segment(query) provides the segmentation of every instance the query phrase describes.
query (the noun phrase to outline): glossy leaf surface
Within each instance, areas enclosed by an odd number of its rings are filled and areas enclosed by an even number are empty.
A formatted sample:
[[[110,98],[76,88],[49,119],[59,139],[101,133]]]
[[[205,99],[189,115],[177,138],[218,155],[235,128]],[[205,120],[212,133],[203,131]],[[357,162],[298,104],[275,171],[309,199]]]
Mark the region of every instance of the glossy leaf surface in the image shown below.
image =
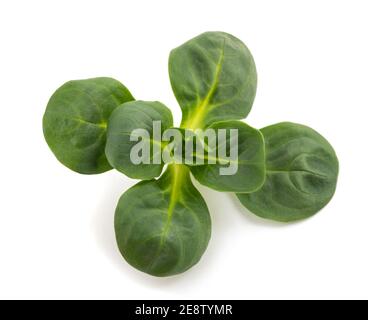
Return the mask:
[[[260,130],[264,136],[266,144],[267,170],[267,178],[263,187],[257,192],[250,194],[239,194],[238,197],[244,206],[257,215],[264,218],[285,222],[303,219],[311,216],[327,205],[334,194],[337,182],[339,166],[337,157],[332,147],[325,138],[311,128],[302,125],[291,123],[280,123]]]
[[[165,106],[159,102],[155,102],[133,101],[125,104],[116,109],[111,116],[109,121],[107,137],[106,152],[107,157],[111,165],[116,169],[131,178],[149,180],[160,175],[164,166],[161,160],[161,152],[163,147],[161,143],[161,138],[162,132],[173,126],[173,121],[171,111]],[[136,164],[132,162],[131,157],[132,148],[141,142],[143,148],[149,148],[149,153],[145,162],[140,164]],[[158,134],[157,139],[154,135],[154,121],[160,121],[160,129],[156,130]],[[134,133],[136,129],[146,131],[149,135],[141,138],[138,133]],[[158,157],[158,164],[153,164],[153,158]],[[132,141],[132,137],[136,137],[136,139]]]
[[[182,127],[191,129],[204,128],[215,122],[226,120],[244,119],[250,111],[256,94],[257,78],[255,63],[249,50],[240,40],[226,33],[220,32],[207,32],[187,42],[171,52],[169,62],[169,71],[172,88],[183,113]]]
[[[206,249],[210,238],[211,230],[211,222],[208,209],[203,199],[191,182],[188,168],[184,166],[172,165],[160,179],[142,182],[133,187],[122,196],[117,207],[115,218],[115,227],[117,243],[122,254],[130,265],[148,274],[161,277],[174,275],[184,272],[198,262]]]
[[[107,122],[113,110],[118,106],[125,102],[134,100],[128,89],[119,82],[110,78],[96,78],[85,80],[71,81],[65,84],[54,93],[49,102],[43,120],[43,129],[45,138],[49,146],[59,161],[72,170],[84,174],[98,174],[112,169],[105,156],[106,132]]]

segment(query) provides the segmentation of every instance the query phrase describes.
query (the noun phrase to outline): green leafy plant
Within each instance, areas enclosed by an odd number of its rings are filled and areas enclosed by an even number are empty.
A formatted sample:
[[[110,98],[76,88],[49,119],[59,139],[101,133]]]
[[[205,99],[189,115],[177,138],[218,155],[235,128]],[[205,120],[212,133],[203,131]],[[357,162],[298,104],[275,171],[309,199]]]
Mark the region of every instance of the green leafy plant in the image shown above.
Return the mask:
[[[339,167],[336,155],[331,145],[320,134],[308,127],[292,123],[280,123],[261,130],[266,142],[267,165],[267,180],[261,189],[254,193],[248,194],[238,194],[241,203],[252,212],[261,217],[285,222],[307,218],[319,211],[330,201],[335,192]]]
[[[232,175],[221,175],[221,168],[227,167],[230,160],[222,159],[217,155],[215,164],[208,163],[200,166],[193,166],[191,169],[193,176],[202,184],[212,189],[224,192],[253,192],[259,189],[263,184],[265,180],[265,150],[263,137],[259,130],[254,129],[246,124],[239,121],[225,121],[212,124],[209,128],[217,130],[221,129],[225,129],[229,130],[234,129],[238,129],[238,138],[236,142],[238,150],[238,155],[236,160],[237,166],[237,172]],[[231,149],[234,142],[227,136],[226,143],[227,149]]]
[[[199,261],[207,247],[211,233],[211,220],[206,203],[191,181],[189,171],[184,165],[169,166],[166,172],[158,180],[146,181],[140,183],[128,190],[120,199],[115,218],[115,229],[118,244],[122,254],[131,265],[144,272],[157,276],[167,276],[184,272]]]
[[[112,169],[105,156],[106,133],[108,121],[113,110],[125,102],[133,100],[133,97],[125,86],[113,79],[109,78],[98,78],[78,81],[71,81],[65,84],[54,93],[49,102],[43,120],[43,130],[46,141],[58,160],[63,164],[72,170],[84,174],[96,174],[105,172]]]
[[[160,138],[163,130],[173,127],[173,120],[171,112],[166,106],[158,102],[152,102],[134,101],[125,104],[114,111],[110,118],[108,129],[108,136],[106,148],[106,155],[111,165],[117,170],[134,179],[139,179],[148,180],[160,176],[164,166],[162,163],[158,164],[142,164],[136,165],[131,162],[130,155],[131,149],[135,147],[137,142],[130,139],[134,130],[138,128],[148,130],[152,138],[153,128],[153,121],[161,121]],[[159,145],[158,150],[161,154],[162,147],[161,142],[153,138],[140,142],[143,144],[148,144],[149,150],[154,150],[154,145]],[[153,160],[154,155],[153,151],[148,157]]]
[[[143,180],[122,195],[115,213],[115,234],[120,252],[130,265],[151,275],[163,277],[183,273],[198,262],[204,253],[211,237],[211,216],[204,200],[191,181],[191,173],[199,183],[221,192],[235,192],[243,205],[259,217],[285,222],[307,218],[321,210],[331,200],[336,188],[338,174],[338,161],[332,146],[320,134],[309,128],[298,124],[282,123],[259,130],[241,122],[251,110],[257,89],[257,71],[250,51],[239,39],[222,32],[207,32],[187,42],[172,51],[169,59],[169,74],[172,88],[183,114],[181,125],[178,131],[183,142],[183,148],[168,140],[160,140],[166,129],[174,128],[172,112],[160,102],[133,101],[133,97],[124,86],[115,80],[107,78],[73,81],[66,84],[56,91],[48,104],[43,123],[46,141],[55,155],[65,165],[78,173],[98,174],[113,168],[134,179]],[[195,151],[191,155],[199,161],[183,164],[182,159],[174,157],[163,174],[164,164],[156,161],[164,154],[170,154],[182,148],[181,154],[185,153],[186,137],[181,133],[190,131],[205,151],[202,155]],[[211,138],[218,142],[221,130],[226,132],[225,146],[218,144],[211,149]],[[214,129],[216,137],[204,137],[198,134],[198,129]],[[225,148],[225,155],[234,147],[237,149],[236,159],[223,157],[219,149]],[[149,162],[133,163],[129,155],[137,149],[137,154]],[[222,170],[233,164],[236,165],[236,171],[230,175],[221,174]],[[142,128],[151,135],[143,138],[134,135]],[[139,155],[142,145],[148,153]],[[236,140],[228,132],[237,131]],[[161,123],[156,133],[155,122]]]

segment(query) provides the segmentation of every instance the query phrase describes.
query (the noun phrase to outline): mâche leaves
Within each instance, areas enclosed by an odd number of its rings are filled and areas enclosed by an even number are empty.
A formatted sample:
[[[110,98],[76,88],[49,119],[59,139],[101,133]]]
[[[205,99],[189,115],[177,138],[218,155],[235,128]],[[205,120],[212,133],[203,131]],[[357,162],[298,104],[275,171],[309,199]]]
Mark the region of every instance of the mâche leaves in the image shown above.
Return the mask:
[[[203,199],[190,180],[189,169],[184,166],[172,165],[159,180],[141,182],[127,191],[120,199],[115,216],[115,227],[117,242],[120,250],[125,259],[134,267],[142,271],[155,276],[170,276],[184,272],[198,262],[206,249],[210,238],[211,230],[211,221],[207,206]]]
[[[50,148],[60,162],[72,170],[84,174],[95,174],[102,173],[111,169],[105,155],[106,131],[108,120],[112,112],[115,108],[123,103],[134,99],[126,87],[116,80],[109,78],[96,78],[85,80],[71,81],[65,84],[54,93],[49,102],[43,120],[43,129],[45,138]]]
[[[226,120],[244,119],[250,111],[255,97],[257,84],[257,75],[254,60],[249,50],[240,40],[229,34],[221,32],[207,32],[187,42],[171,52],[169,60],[169,71],[172,88],[183,113],[182,127],[191,129],[204,128],[215,122]]]
[[[330,201],[336,189],[339,167],[337,156],[328,141],[310,127],[287,122],[274,125],[258,130],[240,121],[246,117],[251,110],[257,87],[257,73],[252,55],[243,42],[229,34],[221,32],[206,32],[171,51],[169,62],[169,73],[172,88],[182,111],[182,121],[179,128],[174,126],[171,111],[161,102],[135,101],[129,91],[119,82],[110,78],[100,78],[68,82],[56,91],[48,104],[43,121],[45,139],[59,161],[76,172],[87,174],[102,173],[113,168],[133,179],[144,179],[122,195],[115,212],[115,233],[119,250],[127,262],[137,269],[150,275],[160,277],[172,276],[184,272],[199,262],[207,247],[211,234],[211,219],[206,203],[191,181],[191,174],[203,185],[218,191],[236,193],[242,204],[252,212],[263,218],[286,222],[308,218],[316,213]],[[166,164],[168,169],[161,174]]]
[[[261,130],[265,138],[267,159],[266,165],[267,169],[267,178],[263,187],[257,192],[250,194],[238,194],[238,198],[245,207],[258,216],[269,219],[286,222],[308,218],[316,213],[330,201],[335,192],[339,168],[338,160],[332,147],[325,138],[311,128],[302,125],[291,123],[280,123]]]
[[[149,180],[160,175],[164,165],[161,160],[161,152],[164,146],[161,142],[161,136],[163,131],[173,126],[173,118],[170,110],[160,102],[155,102],[133,101],[124,104],[117,108],[112,114],[109,121],[107,137],[106,151],[106,155],[111,166],[133,179],[138,179]],[[153,133],[155,124],[158,126],[157,131],[159,137],[155,137]],[[158,163],[153,163],[155,157]],[[131,159],[134,154],[136,159]],[[147,151],[145,155],[144,150]]]

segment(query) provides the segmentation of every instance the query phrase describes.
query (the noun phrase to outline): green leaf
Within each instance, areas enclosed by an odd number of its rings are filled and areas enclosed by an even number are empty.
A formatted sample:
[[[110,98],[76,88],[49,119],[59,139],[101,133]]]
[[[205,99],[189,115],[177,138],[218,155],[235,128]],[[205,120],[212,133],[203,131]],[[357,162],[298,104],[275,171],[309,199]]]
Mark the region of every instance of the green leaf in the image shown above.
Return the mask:
[[[184,272],[198,262],[206,249],[211,235],[211,222],[209,213],[205,202],[191,182],[188,167],[173,164],[159,180],[145,181],[138,184],[126,192],[120,199],[115,216],[115,227],[117,243],[124,258],[134,267],[148,274],[161,277],[170,276]]]
[[[169,62],[169,70],[172,88],[183,112],[182,127],[193,129],[204,128],[215,122],[226,120],[244,119],[250,111],[256,94],[257,78],[255,63],[249,50],[240,40],[228,34],[221,32],[207,32],[187,42],[171,52]]]
[[[65,84],[54,93],[49,102],[43,120],[43,129],[45,138],[49,146],[59,161],[72,170],[84,174],[95,174],[102,173],[111,169],[105,156],[106,132],[107,122],[112,112],[115,108],[123,103],[134,99],[126,87],[116,80],[109,78],[96,78],[85,80],[71,81]]]
[[[339,168],[338,159],[331,145],[319,134],[311,128],[297,124],[289,123],[281,123],[260,130],[264,136],[266,144],[267,166],[267,178],[263,187],[257,192],[250,194],[238,194],[241,203],[253,213],[263,218],[286,222],[307,218],[315,214],[329,203],[335,192]]]
[[[149,180],[160,175],[164,165],[161,158],[161,151],[164,146],[161,142],[162,132],[172,127],[173,123],[172,115],[170,110],[160,102],[155,102],[133,101],[124,104],[115,110],[109,119],[106,149],[106,155],[110,164],[117,170],[134,179],[140,179]],[[155,130],[157,137],[154,134],[154,121],[161,121],[160,127]],[[133,163],[131,157],[132,153],[142,162]],[[142,128],[148,135],[142,135]],[[147,154],[141,152],[144,150],[148,150]]]
[[[257,130],[239,121],[228,121],[215,123],[208,128],[214,129],[216,133],[215,143],[211,146],[211,139],[208,140],[209,152],[205,152],[205,165],[191,167],[191,171],[195,178],[202,184],[213,189],[224,192],[253,192],[261,188],[265,180],[265,149],[263,137],[259,130]],[[226,135],[221,139],[220,131],[226,132]],[[231,137],[231,130],[238,134]],[[197,159],[203,155],[196,154]],[[232,150],[235,153],[231,156]]]

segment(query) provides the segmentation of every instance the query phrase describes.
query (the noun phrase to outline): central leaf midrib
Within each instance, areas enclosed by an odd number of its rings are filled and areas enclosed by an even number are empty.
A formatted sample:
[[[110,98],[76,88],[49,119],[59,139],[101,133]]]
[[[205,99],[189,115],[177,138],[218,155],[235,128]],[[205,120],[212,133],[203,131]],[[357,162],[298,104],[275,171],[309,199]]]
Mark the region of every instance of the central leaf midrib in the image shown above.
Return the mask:
[[[169,197],[169,201],[167,213],[167,219],[161,233],[160,238],[160,242],[151,264],[147,269],[151,269],[155,263],[157,258],[158,258],[165,243],[169,230],[172,220],[173,215],[176,205],[179,200],[180,189],[182,182],[184,173],[183,170],[188,170],[184,167],[179,165],[173,165],[167,169],[172,170],[173,174],[172,179],[172,188]]]
[[[191,129],[195,129],[199,128],[202,121],[208,111],[207,108],[212,98],[215,93],[218,86],[223,65],[224,58],[225,54],[224,55],[225,47],[225,38],[221,49],[219,58],[217,64],[216,62],[216,67],[213,82],[206,96],[199,105],[194,108],[196,110],[194,118],[186,121],[186,125],[182,126]]]
[[[314,172],[309,170],[301,169],[273,169],[271,170],[267,170],[267,173],[272,174],[283,174],[288,173],[286,174],[295,173],[306,173],[321,177],[322,178],[328,178],[328,176],[320,173]]]
[[[79,118],[72,118],[69,120],[75,121],[82,124],[95,126],[105,130],[107,129],[107,122],[96,123],[92,122]]]
[[[182,179],[182,169],[183,168],[178,165],[173,165],[172,169],[173,171],[172,184],[172,188],[170,193],[169,204],[167,214],[167,220],[164,228],[163,231],[161,239],[161,244],[163,244],[164,240],[165,239],[169,229],[171,223],[174,210],[179,199],[180,190]]]

